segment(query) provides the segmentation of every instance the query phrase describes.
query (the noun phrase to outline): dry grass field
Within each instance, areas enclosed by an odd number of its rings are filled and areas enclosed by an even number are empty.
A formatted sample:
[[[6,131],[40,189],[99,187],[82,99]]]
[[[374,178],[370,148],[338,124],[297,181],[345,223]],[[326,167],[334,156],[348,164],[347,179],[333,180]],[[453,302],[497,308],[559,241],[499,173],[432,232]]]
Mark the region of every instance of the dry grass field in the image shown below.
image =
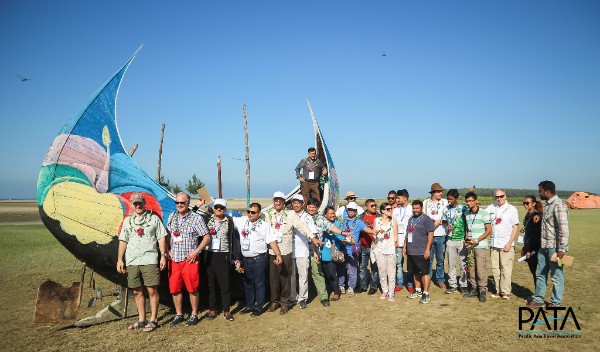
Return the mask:
[[[159,313],[161,327],[155,333],[129,332],[124,329],[135,317],[85,328],[66,328],[65,324],[37,324],[32,322],[38,285],[48,278],[66,285],[78,280],[80,264],[54,238],[38,220],[35,202],[0,202],[0,266],[4,271],[0,281],[5,291],[0,296],[0,338],[3,351],[39,350],[44,351],[123,351],[156,350],[261,351],[265,350],[298,351],[420,350],[445,351],[596,351],[600,350],[600,334],[599,311],[595,296],[600,290],[600,281],[594,278],[600,264],[597,248],[600,235],[600,210],[570,211],[571,243],[570,254],[576,257],[574,266],[565,269],[565,305],[572,307],[581,326],[582,336],[578,339],[519,339],[518,309],[534,287],[526,264],[515,263],[513,278],[513,296],[509,301],[489,298],[485,304],[456,294],[448,295],[435,286],[431,290],[431,302],[425,306],[407,298],[403,290],[392,303],[362,293],[352,298],[345,297],[324,309],[317,300],[310,302],[306,311],[295,307],[285,316],[269,312],[257,318],[235,314],[235,322],[227,322],[221,318],[211,322],[204,320],[194,327],[167,327],[174,314],[166,310]],[[90,310],[84,305],[93,294],[86,282],[80,317],[91,315],[112,301],[110,297],[97,302]],[[97,280],[106,292],[113,290],[114,285],[104,280]],[[230,203],[230,208],[244,209],[244,201],[239,199],[241,207]]]

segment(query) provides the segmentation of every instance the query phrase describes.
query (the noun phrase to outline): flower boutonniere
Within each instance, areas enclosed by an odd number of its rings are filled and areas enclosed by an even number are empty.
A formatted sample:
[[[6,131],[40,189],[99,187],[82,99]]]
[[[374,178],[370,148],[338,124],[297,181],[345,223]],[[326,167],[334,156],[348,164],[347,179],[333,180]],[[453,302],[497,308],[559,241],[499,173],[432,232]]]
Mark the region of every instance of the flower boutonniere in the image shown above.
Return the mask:
[[[502,218],[496,218],[495,220],[495,224],[500,224],[502,222]]]
[[[173,230],[173,236],[178,237],[180,235],[180,231],[179,230],[175,230],[174,232]]]
[[[209,230],[209,233],[212,235],[216,234],[216,229],[213,227],[212,226]]]
[[[275,229],[278,229],[276,230],[280,229],[281,225],[279,222],[276,222],[275,225]]]
[[[437,211],[436,210],[432,210],[431,213],[431,215],[436,215],[437,213]]]
[[[389,233],[385,233],[384,235],[384,239],[389,239],[390,238],[390,234]]]
[[[144,229],[141,227],[137,229],[137,233],[140,237],[141,236],[144,234]]]
[[[415,228],[414,225],[411,224],[409,227],[409,232],[413,232]]]
[[[313,171],[313,168],[312,167],[308,167],[308,171],[311,172]]]
[[[248,234],[249,234],[247,230],[243,230],[241,233],[241,234],[244,238],[248,236]]]

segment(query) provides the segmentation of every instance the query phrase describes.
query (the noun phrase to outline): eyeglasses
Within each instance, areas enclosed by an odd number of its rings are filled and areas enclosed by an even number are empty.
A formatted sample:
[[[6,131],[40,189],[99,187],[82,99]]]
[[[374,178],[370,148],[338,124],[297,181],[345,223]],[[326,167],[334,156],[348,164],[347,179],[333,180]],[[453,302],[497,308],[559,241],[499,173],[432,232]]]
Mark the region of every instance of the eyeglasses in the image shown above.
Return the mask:
[[[213,208],[216,210],[225,210],[226,208],[224,206],[220,205],[215,205]]]
[[[392,208],[386,208],[383,210],[388,211],[392,211]]]
[[[258,213],[257,211],[247,210],[247,213],[251,215],[254,215]]]
[[[188,202],[187,201],[181,202],[176,201],[176,203],[175,201],[176,205],[184,205]]]
[[[530,205],[532,203],[530,202],[523,202],[523,205],[526,206]]]
[[[497,199],[500,199],[505,197],[505,195],[499,195],[494,197]]]

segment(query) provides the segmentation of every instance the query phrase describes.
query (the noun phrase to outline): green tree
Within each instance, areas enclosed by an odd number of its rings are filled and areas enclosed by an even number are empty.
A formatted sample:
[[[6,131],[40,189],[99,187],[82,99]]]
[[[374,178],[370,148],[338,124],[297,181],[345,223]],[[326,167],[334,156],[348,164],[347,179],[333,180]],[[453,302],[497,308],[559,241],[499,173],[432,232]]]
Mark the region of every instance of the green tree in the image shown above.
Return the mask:
[[[171,191],[173,194],[177,194],[183,191],[183,189],[177,184],[176,184],[172,186]]]
[[[194,174],[191,179],[189,179],[187,184],[186,187],[187,192],[191,194],[196,194],[198,189],[204,187],[205,187],[205,183]]]

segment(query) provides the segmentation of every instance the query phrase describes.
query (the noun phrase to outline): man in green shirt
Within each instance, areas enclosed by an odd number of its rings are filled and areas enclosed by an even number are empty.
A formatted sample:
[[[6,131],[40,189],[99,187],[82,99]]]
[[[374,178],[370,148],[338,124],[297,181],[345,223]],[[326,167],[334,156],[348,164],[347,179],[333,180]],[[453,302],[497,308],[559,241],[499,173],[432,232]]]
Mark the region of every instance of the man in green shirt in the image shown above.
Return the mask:
[[[469,281],[471,284],[471,289],[468,293],[464,294],[464,297],[474,298],[478,297],[480,302],[486,302],[487,284],[488,278],[487,267],[488,253],[489,247],[487,239],[492,231],[490,216],[488,212],[480,208],[477,202],[477,195],[472,192],[468,192],[465,196],[465,201],[469,211],[466,213],[465,220],[467,235],[465,242],[467,249],[467,259],[469,275]]]
[[[446,246],[447,250],[449,267],[448,272],[449,280],[448,278],[449,287],[446,291],[447,294],[451,294],[457,291],[457,286],[456,269],[457,263],[460,267],[460,277],[458,281],[460,285],[460,292],[465,293],[467,292],[466,250],[464,245],[465,235],[465,213],[469,210],[463,205],[458,204],[459,193],[457,189],[450,189],[447,193],[447,199],[449,204],[444,208],[442,215],[442,223],[445,228],[447,237],[447,242]]]
[[[129,198],[134,207],[134,213],[124,219],[119,237],[117,272],[127,275],[128,287],[133,289],[139,316],[138,321],[128,327],[129,330],[143,329],[146,333],[153,331],[158,327],[157,318],[159,302],[158,286],[160,281],[159,270],[165,270],[167,263],[166,240],[167,232],[160,218],[155,214],[145,208],[145,199],[142,193],[135,193]],[[151,319],[146,323],[146,312],[145,299],[143,289],[146,285],[150,301]],[[159,254],[157,250],[157,243],[161,253],[159,264]],[[122,260],[125,255],[125,262]]]

